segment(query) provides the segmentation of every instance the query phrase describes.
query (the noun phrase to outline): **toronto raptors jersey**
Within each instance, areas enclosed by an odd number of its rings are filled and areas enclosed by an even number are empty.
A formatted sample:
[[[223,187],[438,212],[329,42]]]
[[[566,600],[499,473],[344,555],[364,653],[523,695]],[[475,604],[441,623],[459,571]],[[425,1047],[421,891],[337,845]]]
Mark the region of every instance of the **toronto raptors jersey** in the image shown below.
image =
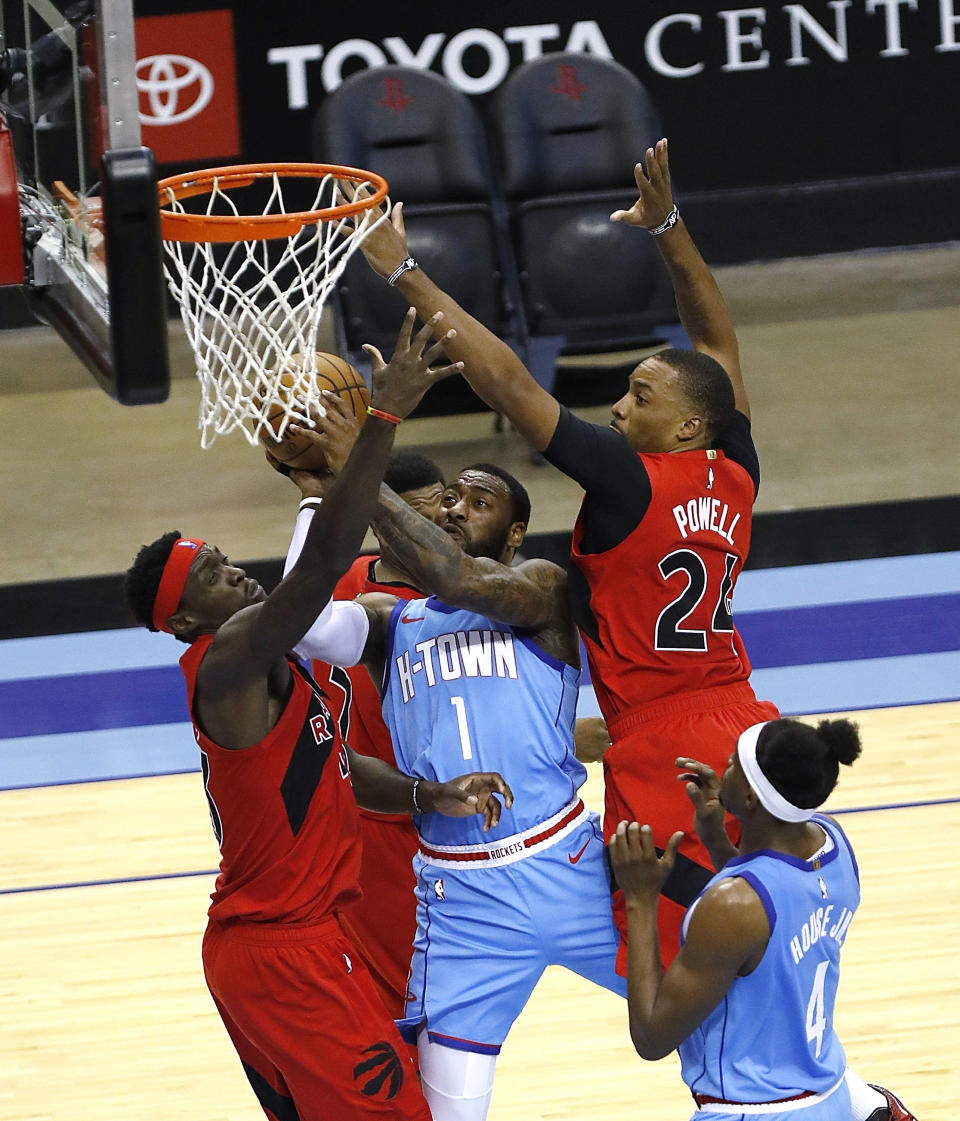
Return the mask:
[[[211,919],[295,923],[314,923],[358,898],[359,819],[350,779],[348,759],[337,724],[306,670],[291,658],[291,689],[278,722],[262,741],[245,749],[227,750],[214,743],[194,724],[194,733],[201,752],[202,773],[212,823],[221,851],[220,869],[208,914]],[[191,719],[198,668],[214,637],[204,635],[179,659],[186,681]]]
[[[637,527],[615,547],[601,553],[581,553],[585,515],[582,507],[573,532],[571,559],[590,588],[587,617],[578,619],[600,708],[608,721],[633,709],[680,692],[715,688],[749,679],[750,665],[732,617],[732,592],[749,550],[755,487],[747,471],[720,451],[706,449],[679,453],[640,454],[652,488],[649,506]]]
[[[394,751],[390,736],[383,722],[380,695],[369,674],[362,665],[344,669],[315,659],[312,664],[313,675],[338,723],[343,737],[357,753],[377,757],[396,767]],[[356,559],[335,587],[333,595],[334,600],[352,600],[362,593],[383,592],[404,600],[420,597],[422,593],[404,584],[377,582],[374,574],[375,556],[363,555]],[[386,815],[370,811],[369,815],[380,821],[387,820],[402,822],[412,828],[409,815]],[[360,809],[361,816],[366,816],[368,812]]]

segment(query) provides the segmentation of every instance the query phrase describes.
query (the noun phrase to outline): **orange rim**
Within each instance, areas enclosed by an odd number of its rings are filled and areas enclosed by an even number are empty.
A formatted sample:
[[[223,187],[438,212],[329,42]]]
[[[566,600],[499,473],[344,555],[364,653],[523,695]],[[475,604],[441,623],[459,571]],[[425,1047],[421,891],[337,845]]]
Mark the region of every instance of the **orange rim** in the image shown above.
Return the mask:
[[[263,240],[293,236],[306,225],[338,220],[374,207],[387,196],[388,182],[376,173],[346,166],[309,163],[273,163],[229,166],[188,172],[160,180],[158,184],[162,239],[174,242],[229,242]],[[238,189],[274,175],[285,177],[321,179],[326,176],[374,186],[374,193],[363,199],[313,211],[252,215],[217,215],[181,213],[166,208],[172,194],[177,200],[211,192],[216,182],[221,189]]]

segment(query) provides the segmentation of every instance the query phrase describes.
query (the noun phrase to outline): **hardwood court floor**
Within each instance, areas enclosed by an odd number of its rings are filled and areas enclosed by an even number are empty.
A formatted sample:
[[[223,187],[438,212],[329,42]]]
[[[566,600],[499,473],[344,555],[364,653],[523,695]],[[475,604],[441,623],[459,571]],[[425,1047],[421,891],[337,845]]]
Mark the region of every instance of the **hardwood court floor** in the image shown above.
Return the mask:
[[[256,1121],[259,1111],[204,987],[199,957],[204,915],[217,855],[197,774],[3,791],[0,796],[5,839],[0,891],[0,1121]],[[857,712],[865,743],[864,756],[843,778],[829,808],[838,812],[857,850],[864,898],[846,944],[837,1022],[851,1064],[864,1078],[894,1087],[922,1121],[949,1121],[956,1113],[954,1058],[960,1027],[960,984],[955,957],[960,901],[960,783],[952,760],[960,728],[960,702]],[[692,1112],[674,1059],[646,1064],[631,1051],[623,1001],[561,970],[549,970],[517,1023],[501,1055],[490,1121],[637,1121],[676,1121]],[[584,794],[594,809],[603,801],[599,767],[593,766]]]

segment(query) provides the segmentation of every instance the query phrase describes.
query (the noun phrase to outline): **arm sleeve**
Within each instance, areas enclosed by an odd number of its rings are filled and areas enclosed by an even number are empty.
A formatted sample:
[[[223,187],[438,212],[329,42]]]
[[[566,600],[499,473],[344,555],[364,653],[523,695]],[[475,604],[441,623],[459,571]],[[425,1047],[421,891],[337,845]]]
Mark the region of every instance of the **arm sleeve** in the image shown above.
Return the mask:
[[[294,653],[305,659],[318,659],[335,665],[349,667],[361,662],[369,631],[369,620],[366,610],[358,603],[351,601],[330,601],[294,649]]]
[[[331,599],[294,648],[294,653],[305,659],[316,659],[340,666],[354,666],[361,660],[369,630],[369,619],[364,608],[355,602],[336,602]],[[283,575],[287,575],[297,562],[315,512],[319,505],[320,499],[308,499],[301,503],[284,566]]]
[[[581,549],[585,554],[606,551],[623,541],[638,525],[649,507],[651,492],[649,478],[641,456],[634,451],[624,437],[612,429],[584,421],[562,406],[557,426],[544,455],[548,461],[583,486],[588,500],[584,508],[584,530]]]
[[[287,553],[283,570],[283,577],[287,575],[294,566],[299,557],[315,512],[319,507],[321,499],[304,499],[300,505],[291,541]]]
[[[750,420],[742,413],[737,411],[732,422],[720,435],[715,445],[730,459],[743,467],[750,476],[754,484],[754,491],[758,493],[760,482],[760,468],[758,454],[753,440]]]

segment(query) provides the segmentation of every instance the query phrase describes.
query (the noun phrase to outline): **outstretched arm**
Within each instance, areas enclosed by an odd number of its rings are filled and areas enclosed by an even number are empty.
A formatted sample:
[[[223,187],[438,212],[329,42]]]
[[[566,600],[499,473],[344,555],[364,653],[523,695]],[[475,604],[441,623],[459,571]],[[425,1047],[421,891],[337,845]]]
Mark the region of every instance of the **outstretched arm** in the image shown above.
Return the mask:
[[[749,417],[749,404],[742,377],[737,339],[725,300],[711,272],[696,247],[682,219],[678,217],[674,225],[655,237],[658,249],[670,276],[681,322],[694,348],[713,357],[726,369],[734,389],[736,407]],[[670,175],[667,139],[660,139],[654,148],[647,148],[644,162],[636,164],[634,172],[640,197],[631,209],[613,212],[611,220],[652,231],[664,224],[674,209]]]
[[[463,374],[477,394],[492,408],[508,418],[522,435],[538,450],[546,449],[559,419],[559,403],[538,384],[511,348],[461,307],[453,298],[442,291],[419,267],[402,273],[395,285],[425,321],[439,311],[443,313],[443,328],[456,330],[456,336],[445,342],[445,351],[452,359],[464,362]],[[360,247],[371,267],[383,278],[388,278],[408,255],[401,202],[393,206],[390,222],[382,222],[365,237]]]
[[[393,443],[395,424],[375,416],[369,416],[344,467],[312,521],[297,561],[267,600],[238,613],[218,631],[217,639],[203,663],[204,693],[209,697],[221,681],[226,689],[234,689],[238,681],[259,678],[272,663],[294,647],[327,604],[335,584],[359,551],[377,501],[378,489]],[[378,410],[400,418],[410,414],[431,384],[452,372],[452,367],[432,368],[429,364],[442,353],[442,343],[431,343],[430,333],[435,324],[428,324],[413,337],[414,314],[412,308],[405,320],[393,359],[375,372],[373,398]]]
[[[390,488],[383,484],[373,524],[382,541],[394,553],[421,588],[453,605],[493,616],[500,621],[525,628],[540,628],[566,619],[565,574],[560,567],[545,561],[533,560],[511,567],[490,559],[469,557],[446,532],[400,499]],[[356,436],[356,428],[346,404],[336,399],[328,401],[326,416],[312,429],[298,429],[298,435],[321,448],[334,475],[339,471]],[[330,485],[330,478],[295,471],[291,476],[300,488],[306,507]],[[302,508],[292,549],[297,548],[312,512]],[[368,346],[375,368],[382,366],[382,358],[376,349]],[[292,550],[287,557],[288,568],[296,556]]]

